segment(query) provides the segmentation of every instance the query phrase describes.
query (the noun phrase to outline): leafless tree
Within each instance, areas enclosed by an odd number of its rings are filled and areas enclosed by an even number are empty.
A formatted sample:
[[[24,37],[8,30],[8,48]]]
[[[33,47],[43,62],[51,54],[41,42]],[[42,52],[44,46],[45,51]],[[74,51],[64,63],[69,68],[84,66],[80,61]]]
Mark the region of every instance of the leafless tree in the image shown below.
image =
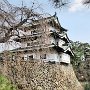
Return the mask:
[[[90,4],[90,0],[83,0],[83,2],[82,3],[86,5]]]
[[[68,3],[69,5],[69,0],[48,0],[52,2],[55,7],[56,8],[60,8],[65,7]]]
[[[34,2],[31,8],[27,8],[27,7],[22,5],[22,7],[19,7],[13,6],[6,0],[2,0],[2,3],[0,0],[0,43],[5,43],[6,42],[11,38],[9,37],[15,36],[19,36],[19,31],[18,30],[19,28],[23,28],[23,25],[27,23],[31,24],[32,21],[36,19],[41,18],[41,15],[39,13],[35,12],[33,6],[34,6]],[[36,8],[38,8],[37,6]]]
[[[10,37],[15,36],[19,36],[19,34],[18,29],[22,27],[23,27],[24,24],[26,24],[26,22],[30,23],[37,18],[41,18],[41,15],[39,13],[35,12],[33,8],[34,4],[34,2],[31,8],[28,8],[22,5],[22,7],[19,7],[13,6],[6,0],[2,0],[3,2],[0,1],[0,43],[4,43],[8,41],[10,38]],[[60,8],[68,4],[68,0],[49,0],[52,1],[56,8]],[[90,0],[84,0],[83,3],[84,4],[89,4],[90,2]]]
[[[51,1],[56,8],[59,8],[66,7],[64,6],[70,3],[73,3],[69,1],[71,0],[48,0]],[[90,0],[82,0],[82,4],[87,5],[89,5],[90,4]]]

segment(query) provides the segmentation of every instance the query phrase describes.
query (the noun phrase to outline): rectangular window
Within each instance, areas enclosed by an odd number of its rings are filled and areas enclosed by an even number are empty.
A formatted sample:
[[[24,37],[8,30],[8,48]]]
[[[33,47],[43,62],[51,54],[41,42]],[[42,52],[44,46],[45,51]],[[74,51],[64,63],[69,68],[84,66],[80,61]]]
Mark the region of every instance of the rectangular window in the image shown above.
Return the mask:
[[[29,55],[31,56],[28,56],[29,60],[33,60],[33,55]]]
[[[58,42],[56,42],[57,47],[58,46]]]
[[[22,57],[22,60],[24,60],[24,57]]]
[[[15,60],[15,56],[13,54],[12,56],[12,60]]]
[[[42,54],[41,56],[40,54],[40,59],[46,59],[46,54]]]
[[[35,31],[31,31],[32,36],[33,35],[37,35],[37,32]]]
[[[24,56],[24,60],[27,60],[27,56]]]
[[[27,43],[27,46],[30,46],[30,43]]]
[[[31,34],[33,34],[33,31],[31,31]]]

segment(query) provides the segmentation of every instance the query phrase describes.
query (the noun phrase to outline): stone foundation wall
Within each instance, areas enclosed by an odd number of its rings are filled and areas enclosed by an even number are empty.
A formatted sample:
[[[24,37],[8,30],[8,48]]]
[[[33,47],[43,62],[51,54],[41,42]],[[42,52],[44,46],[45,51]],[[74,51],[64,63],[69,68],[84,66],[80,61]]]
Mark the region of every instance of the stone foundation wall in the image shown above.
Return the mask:
[[[71,65],[62,65],[58,63],[42,62],[44,61],[40,60],[36,61],[38,60],[31,61],[33,60],[27,61],[20,60],[12,61],[7,60],[0,62],[0,73],[1,73],[6,76],[11,80],[11,82],[17,86],[17,90],[83,90],[82,86],[81,86],[76,77],[74,73],[73,69]]]

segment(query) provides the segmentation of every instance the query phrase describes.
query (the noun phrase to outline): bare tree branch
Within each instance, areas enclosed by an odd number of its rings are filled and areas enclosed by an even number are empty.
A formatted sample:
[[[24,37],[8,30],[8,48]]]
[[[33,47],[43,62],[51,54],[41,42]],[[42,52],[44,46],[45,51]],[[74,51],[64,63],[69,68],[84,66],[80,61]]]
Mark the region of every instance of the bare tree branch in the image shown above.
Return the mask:
[[[36,11],[35,13],[34,11],[31,7],[31,9],[24,7],[26,6],[22,7],[24,6],[20,7],[11,7],[13,6],[6,1],[8,0],[2,0],[8,5],[3,7],[4,6],[0,6],[0,43],[4,43],[10,39],[10,36],[11,38],[13,36],[12,32],[17,31],[18,31],[18,28],[23,26],[27,21],[31,23],[35,18],[40,18],[40,13],[39,15]],[[5,10],[5,7],[10,7],[9,10]],[[19,35],[15,34],[18,36],[19,36]],[[17,33],[19,34],[19,32]]]
[[[86,5],[90,4],[90,0],[83,0],[83,4],[87,4]]]
[[[48,0],[52,2],[55,7],[56,8],[60,8],[64,7],[69,3],[68,0]]]

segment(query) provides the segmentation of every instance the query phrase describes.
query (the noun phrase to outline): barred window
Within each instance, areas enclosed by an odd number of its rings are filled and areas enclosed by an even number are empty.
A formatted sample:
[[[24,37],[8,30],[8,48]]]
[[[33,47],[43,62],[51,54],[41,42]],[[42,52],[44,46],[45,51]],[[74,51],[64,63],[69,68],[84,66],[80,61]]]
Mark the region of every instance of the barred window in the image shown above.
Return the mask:
[[[33,59],[33,55],[28,56],[30,61],[31,60]]]
[[[41,56],[40,54],[40,59],[46,59],[46,54],[42,54]]]
[[[27,43],[27,46],[30,46],[30,43]]]

